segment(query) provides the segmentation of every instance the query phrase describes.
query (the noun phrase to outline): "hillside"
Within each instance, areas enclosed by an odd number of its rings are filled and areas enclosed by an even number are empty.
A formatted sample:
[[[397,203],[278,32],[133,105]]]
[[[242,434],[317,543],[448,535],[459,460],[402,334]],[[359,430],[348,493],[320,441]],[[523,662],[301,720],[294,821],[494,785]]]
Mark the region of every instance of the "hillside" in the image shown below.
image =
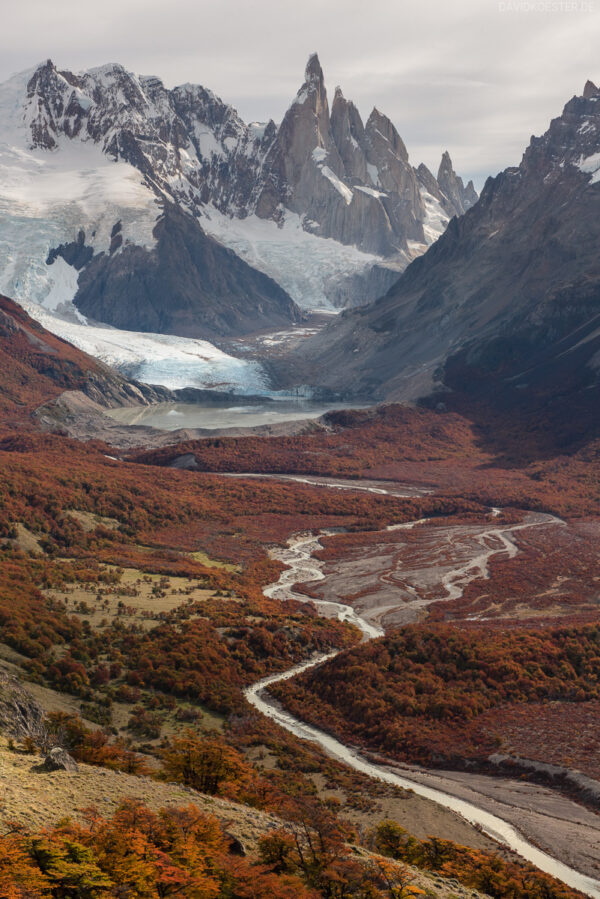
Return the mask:
[[[2,373],[2,389],[0,393],[0,427],[32,428],[31,414],[40,406],[68,390],[80,390],[100,405],[141,404],[168,397],[168,391],[128,381],[109,368],[49,332],[28,316],[22,308],[8,298],[0,296],[0,369]]]
[[[438,896],[463,895],[476,888],[501,897],[510,882],[514,899],[528,899],[531,882],[557,899],[576,893],[494,849],[492,842],[451,811],[369,778],[326,756],[319,748],[292,736],[252,709],[244,695],[245,687],[319,653],[354,646],[361,637],[352,625],[317,615],[313,605],[294,599],[283,602],[262,593],[282,569],[267,550],[301,531],[344,528],[343,542],[367,546],[388,525],[433,515],[475,521],[490,514],[480,503],[502,485],[483,471],[467,498],[455,481],[432,495],[325,489],[311,484],[231,478],[146,464],[172,457],[122,462],[106,455],[106,447],[32,432],[28,417],[14,404],[10,407],[22,426],[0,440],[0,668],[19,677],[50,713],[53,730],[82,766],[74,779],[34,772],[21,753],[32,749],[25,739],[5,768],[13,775],[5,792],[12,815],[52,826],[54,819],[39,803],[40,789],[53,799],[52,813],[70,807],[77,820],[54,827],[43,837],[61,864],[71,843],[85,847],[85,863],[95,863],[94,876],[129,882],[131,859],[122,862],[103,844],[145,846],[153,860],[157,840],[181,882],[197,875],[198,844],[215,869],[252,886],[255,896],[329,896],[340,883],[355,897],[386,897],[391,887],[366,851],[377,839],[383,816],[390,816],[412,835],[397,859],[397,847],[384,847],[400,864],[385,873]],[[315,438],[207,441],[205,461],[295,460],[335,466],[396,466],[394,477],[413,461],[424,478],[438,470],[447,476],[459,467],[464,478],[490,459],[478,449],[470,426],[456,415],[386,406],[379,410],[337,414]],[[5,359],[17,359],[36,340],[23,372],[23,401],[32,405],[66,386],[87,385],[87,358],[52,339],[4,301]],[[284,819],[283,832],[238,864],[217,824],[198,819],[198,811],[174,811],[180,789],[137,777],[147,766],[173,780],[265,814]],[[29,849],[39,837],[20,830],[2,838],[5,857],[31,861]],[[309,866],[302,854],[307,827],[321,834],[323,846]],[[95,817],[92,830],[78,818],[79,796],[98,804],[103,817]],[[193,830],[194,854],[181,856],[181,827]],[[117,804],[126,792],[143,800],[151,810]],[[406,863],[436,873],[434,882],[425,874],[406,873]],[[508,487],[522,491],[532,480],[521,474]],[[211,761],[208,767],[184,764],[190,756]],[[49,778],[33,781],[28,792],[21,790],[25,777]],[[240,813],[248,843],[249,812]],[[30,884],[41,874],[27,862]],[[349,840],[361,842],[357,851],[343,848]],[[561,502],[572,502],[576,492],[561,496]],[[157,868],[145,867],[152,884]],[[246,899],[242,886],[231,894]],[[216,801],[213,812],[228,812]],[[161,896],[153,885],[147,896]]]

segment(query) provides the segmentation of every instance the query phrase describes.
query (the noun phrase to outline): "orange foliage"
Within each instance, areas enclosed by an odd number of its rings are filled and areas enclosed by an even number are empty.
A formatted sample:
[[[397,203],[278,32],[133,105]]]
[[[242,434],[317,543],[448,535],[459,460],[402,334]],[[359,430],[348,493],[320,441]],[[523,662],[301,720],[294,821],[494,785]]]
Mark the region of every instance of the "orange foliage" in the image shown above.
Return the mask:
[[[386,856],[436,872],[447,878],[455,878],[464,885],[478,890],[495,899],[531,899],[539,897],[546,899],[568,899],[582,894],[558,882],[526,862],[507,861],[499,856],[465,847],[447,840],[431,837],[425,840],[418,840],[392,821],[387,820],[380,823],[372,837],[375,848]]]
[[[348,740],[356,740],[401,760],[433,765],[447,764],[462,765],[465,759],[483,761],[501,745],[501,731],[494,711],[510,704],[526,707],[529,703],[577,703],[600,698],[600,625],[533,630],[468,631],[447,626],[412,625],[401,629],[384,638],[357,647],[304,674],[271,688],[274,695],[302,718],[341,735]]]

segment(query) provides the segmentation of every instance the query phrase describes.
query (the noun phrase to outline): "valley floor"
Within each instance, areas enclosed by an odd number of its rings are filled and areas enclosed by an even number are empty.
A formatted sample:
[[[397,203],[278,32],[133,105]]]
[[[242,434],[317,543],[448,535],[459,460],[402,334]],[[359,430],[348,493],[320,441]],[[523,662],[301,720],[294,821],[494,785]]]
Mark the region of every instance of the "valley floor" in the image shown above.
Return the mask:
[[[597,700],[593,680],[598,567],[594,499],[588,495],[587,517],[565,517],[562,508],[585,488],[575,477],[573,494],[556,491],[556,505],[540,501],[535,491],[549,486],[519,470],[502,483],[481,452],[466,448],[472,437],[455,417],[391,408],[333,413],[324,427],[296,437],[195,440],[118,461],[111,446],[10,429],[2,438],[1,588],[12,613],[2,619],[5,667],[31,680],[40,702],[56,697],[58,713],[78,712],[90,727],[110,740],[116,732],[138,752],[157,757],[189,720],[197,733],[240,755],[241,772],[227,797],[246,801],[267,815],[284,806],[289,790],[367,831],[388,814],[418,838],[452,839],[480,854],[498,851],[481,821],[511,821],[527,839],[514,847],[531,851],[540,867],[549,864],[533,843],[558,856],[568,867],[597,876],[595,815],[576,803],[573,783],[571,798],[503,772],[492,780],[480,767],[491,746],[507,755],[545,760],[544,723],[546,667],[554,667],[558,625],[589,654],[573,684],[579,693],[560,699],[566,714],[581,714]],[[447,702],[454,701],[455,655],[464,651],[490,679],[485,691],[477,678],[457,700],[455,730],[449,735],[443,718],[423,716],[419,748],[435,753],[445,743],[473,767],[461,773],[406,754],[404,740],[379,743],[380,731],[364,732],[372,724],[405,726],[404,698],[394,696],[395,676],[413,657],[393,642],[414,634],[426,647],[447,646],[449,658],[425,651],[422,695],[427,696],[434,675],[448,685]],[[263,680],[297,718],[335,733],[346,747],[331,760],[327,749],[296,738],[315,735],[298,720],[291,733],[260,715]],[[523,695],[505,702],[498,686],[497,654],[523,638],[540,654],[532,675],[508,665],[504,681],[523,676]],[[110,812],[122,775],[91,775],[92,800]],[[311,699],[310,671],[284,683],[284,675],[323,652],[336,657],[312,673],[329,672]],[[560,755],[556,741],[551,762],[596,775],[585,744],[565,746],[572,759]],[[546,870],[595,896],[598,884],[558,865]],[[391,649],[382,670],[390,690],[375,691],[379,654],[364,668],[362,652]],[[39,797],[12,792],[11,811],[21,803],[33,819],[42,812]],[[534,709],[539,733],[537,748],[517,720]],[[514,856],[502,849],[477,864],[514,865]],[[471,701],[477,704],[480,735],[462,715]],[[76,811],[77,790],[66,788],[55,800]],[[506,490],[523,491],[532,488],[526,503],[505,503]],[[15,790],[30,763],[15,755]],[[355,764],[357,743],[371,753],[364,768]],[[356,687],[352,708],[345,707],[344,689]],[[419,778],[431,778],[438,792],[431,795]],[[385,636],[360,645],[356,626],[368,637]],[[573,896],[573,891],[555,886],[555,896]],[[337,671],[351,666],[339,689]],[[463,493],[470,471],[474,472],[470,494]],[[368,476],[359,467],[374,456]],[[410,446],[411,460],[397,458]],[[201,470],[218,464],[218,474]]]
[[[421,616],[429,603],[460,599],[471,582],[489,579],[488,565],[493,557],[515,558],[518,553],[517,540],[523,530],[564,527],[563,521],[547,515],[518,516],[512,524],[503,520],[501,510],[492,510],[488,522],[439,527],[423,522],[388,527],[386,531],[368,535],[367,547],[355,548],[351,572],[340,575],[349,564],[344,559],[343,537],[333,535],[320,538],[327,546],[323,554],[320,539],[302,536],[288,540],[289,550],[276,550],[273,555],[290,566],[267,592],[278,598],[301,597],[293,585],[301,582],[322,613],[358,623],[368,640],[377,637],[383,620],[390,628]],[[356,752],[352,745],[361,741],[359,736],[348,745],[353,728],[345,728],[346,746],[298,720],[298,705],[293,703],[294,716],[280,709],[262,690],[251,689],[247,694],[253,705],[301,738],[317,740],[329,754],[375,777],[398,776],[398,782],[420,784],[437,792],[439,802],[463,814],[549,872],[591,896],[600,896],[600,851],[600,826],[596,815],[553,790],[500,776],[492,778],[473,773],[429,772],[413,767],[391,768],[389,760],[379,758],[374,765]],[[379,569],[369,559],[378,561],[387,571],[391,537],[395,571],[402,571],[402,584],[392,582],[389,572],[376,578],[375,592],[382,580],[386,604],[382,606],[380,598],[367,602],[341,594],[339,584],[361,588],[361,576]],[[265,680],[266,689],[285,680],[290,689],[276,697],[287,699],[295,693],[287,676],[275,675]],[[339,728],[312,714],[310,720],[339,735]],[[371,484],[357,482],[354,489],[383,490]],[[315,663],[296,667],[295,671],[315,670]],[[361,537],[355,534],[347,539],[357,547]],[[341,559],[336,557],[336,543],[342,541]],[[407,542],[412,565],[407,568],[406,547]],[[334,561],[320,561],[321,555],[333,557]],[[361,589],[354,595],[363,596],[369,590]],[[544,856],[535,847],[543,848],[550,855]],[[414,558],[420,559],[420,567],[415,567]],[[350,601],[358,615],[347,607]],[[501,821],[513,826],[506,829]]]

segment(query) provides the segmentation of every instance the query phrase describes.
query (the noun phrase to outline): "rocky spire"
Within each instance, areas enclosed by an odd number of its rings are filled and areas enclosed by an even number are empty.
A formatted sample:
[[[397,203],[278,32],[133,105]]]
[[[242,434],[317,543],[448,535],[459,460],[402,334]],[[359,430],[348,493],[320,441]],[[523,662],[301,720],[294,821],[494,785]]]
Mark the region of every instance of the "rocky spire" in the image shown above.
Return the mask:
[[[305,70],[305,83],[317,83],[322,85],[324,82],[324,77],[322,68],[319,59],[318,55],[316,52],[310,55]]]
[[[323,73],[317,53],[310,56],[305,69],[305,80],[285,116],[280,129],[280,136],[290,149],[296,148],[305,153],[310,153],[314,147],[323,147],[328,150],[333,146],[330,130],[329,108]]]
[[[435,177],[429,169],[424,163],[420,163],[416,169],[416,173],[419,180],[428,193],[434,197],[444,205],[444,196]]]
[[[351,101],[347,101],[343,95],[341,88],[337,86],[331,111],[331,127],[333,138],[345,168],[346,173],[349,177],[363,181],[367,180],[366,158],[364,145],[365,139],[365,129],[359,111]]]
[[[365,128],[368,137],[373,145],[380,145],[384,142],[387,142],[394,155],[406,163],[408,163],[408,153],[405,145],[392,122],[389,118],[374,107],[367,121]]]
[[[590,99],[596,96],[600,93],[600,89],[590,80],[587,80],[584,88],[583,95],[584,99]]]
[[[315,53],[309,57],[305,70],[304,81],[295,98],[292,105],[309,105],[319,117],[326,111],[328,120],[328,113],[329,115],[323,71],[317,54]]]
[[[438,182],[443,178],[456,177],[449,152],[447,150],[443,152],[437,176]]]
[[[331,188],[331,181],[324,184],[319,165],[324,165],[339,178],[343,180],[343,165],[332,137],[327,96],[322,69],[317,54],[311,54],[305,70],[305,80],[284,117],[272,146],[265,160],[266,181],[259,196],[256,211],[260,217],[277,217],[277,210],[285,206],[300,214],[305,213],[312,221],[317,213],[312,208],[319,191],[315,194],[318,185],[325,189]]]
[[[475,188],[472,180],[469,180],[465,188],[465,211],[478,202],[479,196]]]
[[[453,164],[448,151],[444,151],[440,164],[438,172],[437,179],[439,186],[442,191],[451,202],[455,210],[455,214],[461,215],[475,203],[478,198],[473,185],[470,181],[466,188],[465,187],[461,177],[457,175],[453,168]]]

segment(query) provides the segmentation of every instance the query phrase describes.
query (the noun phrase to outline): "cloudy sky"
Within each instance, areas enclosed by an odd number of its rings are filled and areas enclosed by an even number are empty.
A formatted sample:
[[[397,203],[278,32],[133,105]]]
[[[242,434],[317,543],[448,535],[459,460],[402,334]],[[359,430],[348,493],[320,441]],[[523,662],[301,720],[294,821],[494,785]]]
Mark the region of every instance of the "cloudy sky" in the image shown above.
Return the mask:
[[[0,61],[0,80],[51,56],[59,67],[77,70],[108,62],[120,62],[139,73],[159,75],[169,87],[186,81],[202,83],[236,106],[246,120],[280,119],[301,83],[305,62],[310,52],[318,51],[330,93],[340,83],[346,96],[355,100],[365,118],[374,104],[391,117],[406,142],[413,164],[423,161],[436,170],[442,150],[449,149],[457,171],[481,184],[487,175],[518,162],[531,133],[540,134],[573,94],[580,93],[587,78],[600,82],[600,0],[316,0],[104,0],[92,3],[87,0],[24,0],[3,13],[3,52]]]

